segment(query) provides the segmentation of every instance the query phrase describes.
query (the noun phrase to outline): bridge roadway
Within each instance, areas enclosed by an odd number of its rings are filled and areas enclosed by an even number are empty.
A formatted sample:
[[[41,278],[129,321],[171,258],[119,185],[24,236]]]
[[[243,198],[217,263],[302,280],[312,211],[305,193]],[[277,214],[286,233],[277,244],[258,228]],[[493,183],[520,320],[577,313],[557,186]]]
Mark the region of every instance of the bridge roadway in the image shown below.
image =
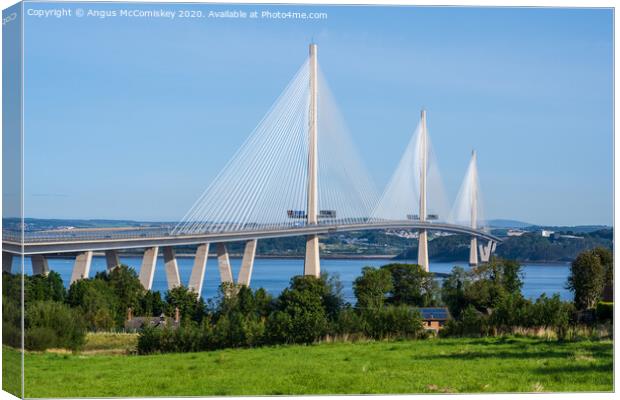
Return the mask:
[[[41,254],[69,253],[89,251],[97,251],[139,248],[162,247],[243,241],[259,239],[334,233],[341,232],[367,230],[402,229],[422,229],[463,234],[501,244],[501,239],[489,233],[464,226],[444,223],[435,223],[405,220],[403,221],[377,221],[352,224],[320,224],[289,228],[248,230],[227,232],[215,232],[196,234],[181,234],[177,235],[167,234],[146,237],[138,234],[132,237],[122,235],[96,238],[66,237],[59,239],[52,236],[29,241],[27,236],[22,245],[18,240],[3,238],[3,252],[28,255]]]

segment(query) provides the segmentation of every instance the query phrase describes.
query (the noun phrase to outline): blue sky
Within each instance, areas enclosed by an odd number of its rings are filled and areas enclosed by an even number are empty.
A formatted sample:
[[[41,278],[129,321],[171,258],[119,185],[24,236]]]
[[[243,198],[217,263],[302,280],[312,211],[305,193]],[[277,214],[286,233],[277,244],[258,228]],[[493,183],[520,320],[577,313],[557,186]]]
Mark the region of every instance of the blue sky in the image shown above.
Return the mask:
[[[307,56],[307,44],[313,40],[318,43],[320,63],[366,165],[378,187],[383,189],[416,125],[421,107],[428,109],[428,127],[450,200],[456,195],[473,147],[477,150],[486,217],[507,218],[542,224],[611,224],[613,210],[612,11],[607,9],[539,9],[285,6],[141,5],[131,9],[272,10],[327,11],[327,21],[222,19],[52,18],[25,17],[25,215],[31,217],[179,220],[256,125]],[[83,9],[123,9],[119,4],[89,4]],[[26,3],[25,8],[48,9],[63,6]]]

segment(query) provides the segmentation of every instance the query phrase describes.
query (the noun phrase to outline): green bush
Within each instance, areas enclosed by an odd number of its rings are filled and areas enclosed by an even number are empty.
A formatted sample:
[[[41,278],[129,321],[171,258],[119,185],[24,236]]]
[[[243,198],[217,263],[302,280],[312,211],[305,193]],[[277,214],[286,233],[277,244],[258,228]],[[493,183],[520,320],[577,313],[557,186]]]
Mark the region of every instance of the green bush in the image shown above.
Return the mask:
[[[532,316],[533,308],[531,302],[523,297],[520,293],[513,293],[511,294],[506,294],[492,311],[492,313],[488,320],[489,325],[495,329],[498,333],[507,333],[511,332],[513,328],[518,326],[525,327],[532,325]]]
[[[239,347],[250,347],[262,344],[265,332],[265,324],[263,320],[251,315],[244,315],[241,313],[237,312],[221,316],[214,325],[212,335],[209,339],[209,347],[214,348]]]
[[[602,302],[598,302],[596,309],[596,314],[597,320],[602,321],[600,322],[609,321],[613,321],[613,302],[604,302],[600,301]]]
[[[389,306],[373,309],[365,309],[361,314],[363,332],[368,336],[376,339],[395,338],[415,338],[420,336],[424,331],[422,320],[420,314],[416,309],[406,305],[401,305],[397,306]]]
[[[21,347],[22,343],[22,334],[21,321],[22,311],[19,301],[3,296],[2,301],[2,336],[3,344],[14,347]]]
[[[353,286],[354,293],[357,300],[356,307],[361,309],[368,308],[375,308],[383,306],[386,300],[387,295],[393,288],[392,277],[389,270],[380,268],[368,267],[362,268],[362,275],[355,279]]]
[[[391,274],[393,287],[390,291],[387,302],[394,305],[406,305],[420,307],[436,306],[438,302],[438,286],[432,273],[425,271],[420,265],[414,264],[403,264],[395,263],[382,266],[381,269],[387,270]]]
[[[49,348],[65,348],[76,350],[82,347],[85,343],[86,329],[85,324],[79,313],[71,309],[64,304],[58,302],[48,301],[40,301],[28,305],[25,315],[25,348],[31,350],[43,350]]]
[[[137,345],[137,350],[139,354],[150,354],[160,352],[161,348],[161,329],[156,329],[152,327],[148,326],[142,329],[139,335]]]
[[[205,315],[205,310],[206,306],[202,297],[199,297],[197,293],[184,286],[178,286],[166,292],[166,313],[169,315],[174,315],[176,309],[178,308],[183,324],[187,323],[191,321],[197,322],[201,322]]]
[[[105,316],[100,314],[99,318],[105,318],[107,323],[107,318],[113,318],[113,324],[120,328],[123,327],[128,308],[132,308],[134,312],[142,314],[145,311],[141,309],[143,299],[146,291],[141,284],[137,274],[134,269],[125,265],[120,265],[109,271],[96,273],[95,280],[103,280],[114,295],[115,299],[114,304],[116,308],[113,312],[108,312]]]
[[[561,300],[559,294],[554,294],[550,299],[543,293],[532,306],[533,310],[530,318],[531,326],[536,326],[546,328],[554,328],[559,339],[564,339],[568,330],[574,310],[574,304],[569,302],[565,302]]]
[[[440,331],[440,336],[449,337],[447,336],[466,337],[477,337],[489,335],[489,327],[488,318],[475,309],[472,305],[470,305],[462,311],[461,320],[449,320],[442,331]]]
[[[330,278],[325,274],[318,278],[311,276],[297,276],[291,279],[291,285],[283,291],[275,303],[275,312],[270,315],[267,321],[266,329],[268,333],[268,338],[271,343],[311,343],[325,336],[329,331],[330,327],[337,319],[343,304],[340,285],[336,278]]]
[[[64,302],[66,295],[66,291],[60,274],[54,271],[50,271],[47,275],[42,275],[24,276],[24,295],[26,303],[36,301],[41,301],[48,300],[60,302]]]
[[[355,334],[362,333],[363,329],[362,324],[362,320],[358,312],[354,309],[350,307],[342,309],[337,318],[332,324],[330,330],[330,334],[335,335]]]
[[[112,287],[105,281],[101,279],[79,279],[70,286],[67,297],[67,303],[71,306],[79,310],[87,323],[88,329],[92,331],[105,331],[113,329],[117,324],[119,308],[119,301]]]

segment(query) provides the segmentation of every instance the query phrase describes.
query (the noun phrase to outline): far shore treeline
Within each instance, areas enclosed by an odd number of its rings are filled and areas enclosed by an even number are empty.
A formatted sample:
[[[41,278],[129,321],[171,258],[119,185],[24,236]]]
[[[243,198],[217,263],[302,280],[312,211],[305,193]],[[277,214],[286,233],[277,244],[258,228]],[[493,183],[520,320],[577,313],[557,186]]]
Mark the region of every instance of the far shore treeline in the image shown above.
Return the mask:
[[[177,287],[163,294],[143,289],[133,268],[121,265],[108,272],[99,272],[95,277],[74,282],[67,291],[58,272],[51,272],[46,276],[23,276],[25,307],[25,349],[44,350],[50,348],[65,348],[77,351],[84,347],[86,332],[125,331],[128,314],[152,319],[164,315],[169,320],[177,316],[179,321],[154,328],[148,324],[135,328],[139,333],[137,353],[205,351],[215,349],[338,340],[424,339],[433,333],[425,329],[419,308],[446,306],[452,317],[439,332],[439,336],[491,336],[517,333],[542,335],[559,340],[572,340],[584,335],[598,336],[610,334],[613,304],[601,301],[605,292],[613,287],[613,259],[610,249],[601,247],[580,253],[571,265],[571,272],[566,285],[575,294],[572,302],[562,301],[558,295],[542,295],[534,301],[525,298],[521,291],[523,283],[521,265],[516,261],[494,258],[488,263],[466,270],[456,266],[439,286],[433,275],[415,264],[390,263],[379,268],[365,267],[354,283],[355,304],[345,303],[338,277],[325,274],[318,278],[310,276],[295,276],[281,293],[274,297],[261,288],[256,289],[230,284],[221,285],[218,297],[205,301],[186,287]],[[21,347],[21,298],[22,276],[3,273],[3,345]]]

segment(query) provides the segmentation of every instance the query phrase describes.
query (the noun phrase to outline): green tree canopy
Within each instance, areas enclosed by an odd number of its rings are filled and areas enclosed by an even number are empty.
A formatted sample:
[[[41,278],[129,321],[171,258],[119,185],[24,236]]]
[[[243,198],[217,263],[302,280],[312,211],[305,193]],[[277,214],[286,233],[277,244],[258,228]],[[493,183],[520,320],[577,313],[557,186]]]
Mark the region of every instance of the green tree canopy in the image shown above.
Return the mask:
[[[102,279],[79,279],[70,286],[67,297],[67,303],[71,306],[80,309],[87,323],[90,330],[109,330],[116,326],[116,322],[119,317],[117,314],[119,307],[119,302],[113,289]]]
[[[132,308],[135,315],[145,313],[141,308],[142,304],[141,300],[145,294],[145,290],[140,282],[137,274],[134,269],[125,265],[120,265],[107,272],[100,272],[96,274],[95,279],[103,280],[112,290],[116,298],[117,309],[115,313],[117,326],[122,326],[127,313],[128,308]]]
[[[184,286],[178,286],[166,292],[166,314],[173,317],[175,314],[175,309],[178,308],[179,310],[182,322],[186,323],[190,321],[201,322],[205,315],[206,306],[203,299],[195,292]]]
[[[442,285],[441,296],[443,301],[449,309],[451,314],[455,318],[459,318],[469,303],[466,293],[471,281],[467,272],[462,267],[454,266],[448,277],[444,278]]]
[[[270,315],[267,326],[268,333],[273,342],[298,343],[311,343],[323,336],[328,332],[330,322],[337,318],[343,303],[339,284],[336,278],[330,278],[325,274],[318,278],[311,276],[297,276],[292,278],[290,286],[283,291],[276,302],[276,311]]]
[[[362,275],[355,279],[353,286],[354,293],[357,300],[356,307],[361,309],[370,308],[378,308],[383,306],[386,300],[388,293],[393,290],[392,276],[389,270],[380,268],[368,267],[362,268]]]
[[[392,277],[392,283],[393,287],[387,300],[389,304],[400,305],[407,305],[421,307],[433,306],[437,304],[437,300],[436,295],[438,291],[438,286],[431,273],[424,270],[420,265],[414,264],[401,264],[395,263],[382,266],[381,268],[389,271]]]
[[[574,293],[574,302],[577,309],[582,310],[594,308],[601,297],[605,283],[605,279],[606,271],[603,262],[608,262],[602,260],[598,250],[586,251],[578,255],[576,259],[571,264],[567,287]]]

